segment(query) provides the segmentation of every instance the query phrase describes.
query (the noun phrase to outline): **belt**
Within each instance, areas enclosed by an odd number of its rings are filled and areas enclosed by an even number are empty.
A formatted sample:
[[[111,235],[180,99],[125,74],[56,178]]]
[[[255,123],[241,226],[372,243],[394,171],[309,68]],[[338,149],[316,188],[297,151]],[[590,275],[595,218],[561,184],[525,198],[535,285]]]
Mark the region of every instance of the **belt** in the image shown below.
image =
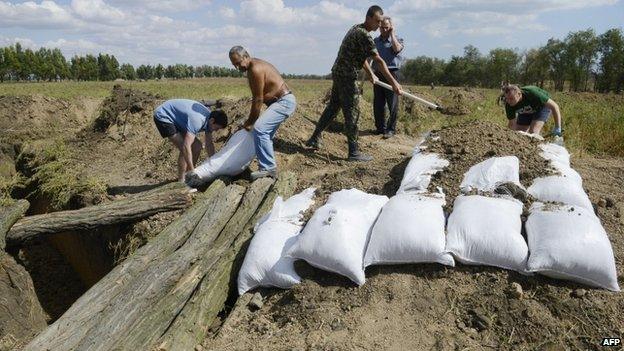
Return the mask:
[[[264,102],[266,106],[270,106],[272,104],[276,102],[282,98],[287,95],[292,94],[292,91],[285,89],[286,90],[282,90],[279,95],[276,96],[271,99]]]

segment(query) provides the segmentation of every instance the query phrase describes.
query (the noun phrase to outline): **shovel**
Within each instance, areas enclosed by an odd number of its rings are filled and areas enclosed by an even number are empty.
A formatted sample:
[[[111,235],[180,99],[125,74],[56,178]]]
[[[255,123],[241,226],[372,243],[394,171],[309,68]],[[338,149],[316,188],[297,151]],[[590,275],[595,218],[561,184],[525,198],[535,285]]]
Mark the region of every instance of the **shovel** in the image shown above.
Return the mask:
[[[443,111],[443,108],[438,105],[437,105],[426,100],[404,91],[402,91],[402,95],[407,97],[415,101],[417,101],[426,105],[429,107],[439,111]],[[389,90],[393,90],[392,86],[386,83],[385,83],[378,80],[374,83],[384,88]]]

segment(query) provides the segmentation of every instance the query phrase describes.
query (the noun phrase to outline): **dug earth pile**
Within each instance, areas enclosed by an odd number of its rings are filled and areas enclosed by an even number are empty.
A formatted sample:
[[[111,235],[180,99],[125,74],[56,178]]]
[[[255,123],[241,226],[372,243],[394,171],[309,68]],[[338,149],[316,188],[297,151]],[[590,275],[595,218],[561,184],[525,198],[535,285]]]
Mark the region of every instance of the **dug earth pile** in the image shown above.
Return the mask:
[[[562,343],[573,349],[595,349],[603,336],[624,335],[624,322],[620,317],[624,304],[623,295],[538,276],[526,277],[514,272],[481,266],[461,266],[450,268],[435,264],[369,267],[366,284],[359,288],[346,278],[316,269],[299,260],[295,266],[304,281],[290,290],[259,289],[264,301],[258,310],[247,307],[250,295],[244,296],[230,315],[231,305],[223,313],[223,319],[212,327],[202,347],[211,350],[319,350],[442,349],[546,349]],[[63,142],[70,153],[66,165],[77,180],[94,179],[105,186],[83,189],[100,192],[98,196],[79,196],[78,206],[110,201],[174,180],[177,151],[158,135],[152,121],[153,110],[164,98],[116,86],[109,98],[90,107],[88,118],[75,114],[80,122],[63,135]],[[404,170],[420,138],[401,133],[388,141],[373,133],[372,105],[362,98],[359,141],[362,151],[375,157],[370,163],[348,163],[346,137],[342,134],[343,120],[340,115],[323,135],[323,148],[315,153],[304,146],[324,107],[324,91],[315,97],[298,103],[296,113],[283,123],[275,137],[275,151],[280,172],[292,171],[298,176],[298,190],[313,186],[318,188],[315,207],[321,206],[332,192],[353,187],[371,193],[393,196],[399,187]],[[537,142],[494,124],[482,122],[461,123],[463,113],[472,109],[471,101],[483,99],[478,92],[462,89],[448,89],[439,99],[422,91],[421,96],[458,112],[451,117],[413,105],[410,116],[452,119],[454,126],[432,132],[440,139],[428,141],[428,151],[438,152],[452,164],[432,180],[433,186],[443,186],[449,205],[457,194],[463,174],[471,166],[490,157],[514,155],[520,159],[521,183],[528,187],[534,178],[551,172],[538,154]],[[573,157],[573,167],[583,175],[585,187],[612,242],[618,271],[622,273],[624,254],[624,160],[609,158]],[[180,215],[178,211],[153,216],[143,221],[114,228],[114,240],[110,241],[111,258],[115,263],[122,260]],[[74,296],[57,297],[65,281],[79,281],[74,272],[71,280],[49,275],[29,267],[38,287],[40,296],[45,296],[48,314],[54,319],[66,309]],[[223,108],[235,123],[216,135],[218,149],[248,114],[250,99],[227,99]],[[403,118],[398,129],[419,136],[418,132]],[[22,263],[46,261],[29,253],[21,253]],[[69,111],[68,120],[80,105],[75,104],[66,109],[58,107],[55,112]],[[410,107],[404,98],[404,112]],[[61,102],[48,102],[54,107]]]
[[[550,349],[564,344],[573,349],[594,349],[605,335],[621,335],[624,331],[624,322],[618,315],[624,305],[622,295],[537,275],[529,277],[498,268],[460,265],[450,268],[435,264],[422,264],[368,267],[366,272],[367,282],[359,288],[346,278],[314,268],[301,260],[294,265],[304,281],[290,290],[258,289],[263,303],[246,305],[252,294],[245,294],[223,323],[212,328],[202,348],[213,350],[379,350]],[[342,135],[332,131],[324,133],[323,148],[315,154],[300,146],[311,133],[319,113],[304,105],[297,115],[283,124],[275,139],[280,167],[295,170],[300,179],[300,189],[310,186],[320,187],[315,206],[321,206],[330,192],[355,187],[368,192],[393,196],[397,189],[412,150],[419,140],[402,135],[387,141],[368,133],[370,126],[361,127],[360,142],[364,150],[376,158],[366,165],[346,162],[346,142]],[[427,151],[437,152],[450,161],[451,166],[433,178],[433,186],[442,186],[450,204],[458,193],[463,174],[473,165],[490,157],[514,155],[520,159],[521,183],[527,187],[536,178],[553,172],[539,155],[538,141],[487,122],[467,122],[432,132]],[[624,162],[612,159],[609,168],[592,171],[593,166],[578,168],[586,182],[586,190],[594,202],[609,196],[609,207],[599,208],[598,213],[613,245],[618,272],[622,272],[624,234],[617,208],[623,201],[624,180],[609,176],[610,182],[605,186],[600,179],[615,171],[624,172]],[[587,164],[582,158],[576,164]]]

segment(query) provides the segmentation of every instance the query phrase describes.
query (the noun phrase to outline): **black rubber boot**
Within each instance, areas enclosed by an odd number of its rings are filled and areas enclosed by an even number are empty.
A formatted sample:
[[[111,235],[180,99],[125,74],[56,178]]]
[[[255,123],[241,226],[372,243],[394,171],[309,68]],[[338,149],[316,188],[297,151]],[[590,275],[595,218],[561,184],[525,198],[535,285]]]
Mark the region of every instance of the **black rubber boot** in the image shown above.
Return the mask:
[[[372,156],[364,154],[359,151],[357,143],[350,143],[348,144],[349,148],[349,153],[348,160],[350,161],[363,162],[367,162],[372,160],[373,158]]]
[[[315,132],[305,144],[308,147],[314,150],[319,150],[322,145],[321,141],[320,140],[320,136],[317,134]]]

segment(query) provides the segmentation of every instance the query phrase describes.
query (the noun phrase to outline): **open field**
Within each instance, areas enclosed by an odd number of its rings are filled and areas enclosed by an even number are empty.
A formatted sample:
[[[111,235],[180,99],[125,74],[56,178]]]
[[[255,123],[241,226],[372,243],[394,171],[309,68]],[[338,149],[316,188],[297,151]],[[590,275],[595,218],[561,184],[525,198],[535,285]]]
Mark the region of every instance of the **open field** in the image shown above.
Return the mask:
[[[318,270],[300,261],[295,265],[305,281],[291,290],[260,289],[265,305],[253,313],[243,305],[224,325],[222,319],[212,327],[201,347],[214,350],[334,350],[425,349],[448,350],[512,349],[597,349],[601,337],[624,336],[624,320],[619,316],[624,308],[623,295],[541,276],[524,276],[515,272],[489,267],[459,265],[453,269],[434,264],[370,267],[367,271],[367,283],[359,288],[345,278]],[[0,84],[0,189],[2,195],[31,200],[30,214],[102,204],[174,180],[176,155],[171,145],[159,137],[151,119],[153,109],[165,99],[179,97],[198,99],[226,98],[225,111],[238,123],[249,110],[249,94],[245,79],[198,79],[174,81]],[[443,128],[461,137],[441,149],[452,162],[463,165],[493,154],[501,156],[523,147],[517,154],[523,160],[533,160],[535,143],[505,129],[504,107],[497,105],[498,90],[410,86],[405,88],[457,112],[448,116],[402,100],[397,137],[386,141],[373,133],[371,84],[365,83],[360,124],[360,143],[363,151],[376,157],[370,164],[355,164],[346,161],[347,149],[340,115],[323,136],[324,149],[315,153],[303,147],[322,111],[330,81],[288,81],[298,100],[297,112],[280,127],[274,142],[280,171],[293,171],[298,177],[297,191],[310,186],[318,187],[317,207],[333,191],[354,187],[372,193],[392,196],[396,191],[413,148],[422,132]],[[553,98],[562,108],[566,144],[572,155],[572,165],[583,178],[584,187],[612,243],[620,286],[624,283],[624,96],[584,93],[554,93]],[[157,215],[135,223],[84,233],[62,233],[49,240],[40,240],[10,252],[29,272],[49,323],[54,321],[91,285],[181,214],[177,211]],[[217,147],[223,145],[232,128],[216,132]],[[527,171],[522,183],[527,187],[536,175]],[[235,300],[233,295],[221,317],[226,317]],[[519,298],[511,290],[515,283],[523,289]],[[243,176],[235,182],[248,182]]]
[[[624,96],[612,94],[579,93],[567,92],[551,92],[553,99],[559,103],[563,113],[566,145],[572,152],[624,156]],[[205,79],[149,81],[109,82],[75,82],[0,84],[0,95],[14,96],[35,95],[73,100],[88,98],[102,99],[110,94],[110,90],[115,84],[159,95],[166,99],[180,97],[195,99],[205,99],[222,97],[239,98],[250,95],[245,78],[207,78]],[[469,112],[459,120],[482,119],[502,125],[506,123],[503,108],[496,103],[499,90],[468,88],[483,95],[483,99],[461,102],[469,105]],[[406,130],[413,134],[454,123],[454,119],[442,118],[437,114],[424,114],[417,120],[405,114],[400,117]],[[292,80],[288,82],[300,101],[306,101],[327,90],[332,85],[330,80]],[[429,87],[404,85],[409,89],[435,100],[448,94],[448,88],[436,87],[433,91]],[[368,102],[372,101],[372,89],[370,84],[366,81],[363,96]],[[550,125],[546,125],[545,131],[550,130]]]

